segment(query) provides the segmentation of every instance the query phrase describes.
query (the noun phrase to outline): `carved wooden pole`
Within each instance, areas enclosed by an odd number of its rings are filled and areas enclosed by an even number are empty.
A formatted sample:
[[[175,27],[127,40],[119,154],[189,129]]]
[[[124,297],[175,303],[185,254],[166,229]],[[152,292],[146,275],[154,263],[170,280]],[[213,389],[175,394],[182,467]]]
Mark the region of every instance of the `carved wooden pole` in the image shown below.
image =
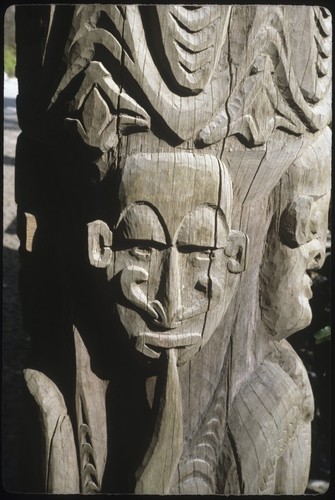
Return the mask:
[[[313,417],[313,398],[305,367],[284,338],[310,324],[311,281],[307,272],[323,265],[330,186],[331,17],[326,8],[301,6],[153,5],[94,5],[17,7],[17,73],[19,82],[18,113],[22,132],[17,145],[16,181],[21,259],[21,290],[25,325],[32,339],[31,359],[25,372],[33,428],[31,456],[40,431],[44,446],[33,456],[30,490],[59,493],[248,494],[302,494],[307,486],[310,457],[310,424]],[[33,417],[39,412],[42,417],[40,428]]]

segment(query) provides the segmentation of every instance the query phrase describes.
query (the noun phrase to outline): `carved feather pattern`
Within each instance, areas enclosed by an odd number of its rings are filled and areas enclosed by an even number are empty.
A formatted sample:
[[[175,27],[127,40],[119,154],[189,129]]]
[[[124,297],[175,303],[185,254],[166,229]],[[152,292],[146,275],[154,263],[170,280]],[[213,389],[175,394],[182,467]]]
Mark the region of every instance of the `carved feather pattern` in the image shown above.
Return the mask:
[[[83,104],[84,108],[72,108],[66,117],[76,122],[69,123],[88,146],[100,149],[102,155],[113,150],[122,135],[152,128],[159,131],[163,139],[172,136],[176,143],[194,139],[198,147],[210,145],[232,135],[244,138],[250,147],[265,143],[274,131],[279,128],[290,134],[300,135],[307,131],[314,132],[323,128],[330,123],[331,77],[331,16],[325,8],[300,6],[259,6],[252,8],[224,5],[163,5],[155,6],[87,4],[73,7],[72,25],[64,51],[65,72],[50,100],[48,110],[65,110],[72,99],[72,104],[78,101],[82,92],[81,82],[93,62],[99,63],[104,69],[95,82],[99,95],[91,88],[93,98]],[[99,102],[97,107],[104,108],[104,100],[110,114],[117,120],[108,120],[109,125],[99,137],[100,125],[88,135],[83,122],[91,110],[90,101]],[[58,18],[63,6],[55,6],[50,13],[48,33],[52,35],[54,18]],[[101,83],[106,80],[105,70],[114,81],[107,93],[101,91]],[[53,36],[47,35],[43,61],[47,57]],[[144,22],[149,12],[155,12],[156,23]],[[118,104],[122,93],[128,104],[121,111]],[[104,112],[102,116],[103,123],[109,114]]]
[[[80,413],[77,417],[79,421],[78,432],[80,456],[81,472],[80,476],[81,478],[81,485],[82,493],[87,494],[91,494],[99,492],[100,490],[96,467],[94,457],[94,451],[92,447],[90,436],[90,429],[87,423],[87,419],[85,415],[83,402],[80,398]]]
[[[317,51],[316,70],[320,82],[316,99],[320,100],[325,92],[328,85],[330,85],[331,75],[331,59],[332,41],[331,37],[332,29],[331,19],[329,11],[323,7],[314,7],[314,18],[316,26],[314,37],[314,39]]]
[[[196,6],[192,9],[182,5],[156,6],[162,34],[162,41],[167,59],[171,70],[171,75],[178,83],[182,87],[198,93],[207,85],[215,69],[227,31],[227,24],[226,20],[229,16],[229,11],[226,16],[222,15],[222,10],[219,5],[210,6],[206,5]]]
[[[222,378],[195,436],[186,443],[171,493],[214,494],[219,491],[236,494],[236,488],[230,491],[230,482],[235,485],[239,483],[240,493],[253,493],[252,489],[263,494],[274,494],[276,478],[276,463],[295,439],[301,439],[301,433],[308,439],[308,433],[304,432],[312,419],[313,411],[313,398],[306,371],[301,361],[291,347],[287,343],[275,344],[276,351],[264,362],[241,388],[233,400],[228,423],[226,419],[227,390]],[[248,464],[252,463],[256,467],[254,477],[246,477]],[[245,484],[251,486],[251,491],[245,491]],[[267,446],[268,453],[264,452],[264,438]],[[262,464],[257,461],[257,456],[262,457]],[[244,451],[240,449],[241,444],[247,447]],[[241,463],[242,456],[247,463]]]
[[[277,365],[267,361],[260,366],[249,380],[243,386],[234,399],[231,409],[224,443],[223,462],[221,469],[222,482],[221,489],[225,494],[237,493],[244,494],[277,494],[276,475],[278,466],[284,453],[294,444],[309,423],[301,418],[301,407],[303,396],[291,378]],[[236,483],[239,484],[240,492],[236,491]],[[308,474],[308,470],[305,465],[304,475]]]
[[[105,398],[108,382],[99,378],[92,372],[90,364],[90,359],[84,343],[77,329],[74,326],[74,334],[76,357],[76,366],[77,370],[76,377],[76,410],[79,452],[79,458],[81,485],[81,489],[82,493],[95,493],[100,491],[104,472],[107,454],[107,430],[106,417]]]
[[[171,493],[199,493],[189,489],[194,487],[194,478],[198,477],[197,489],[201,488],[201,493],[213,494],[217,491],[216,478],[216,472],[219,459],[219,454],[221,449],[222,437],[224,435],[226,422],[225,413],[227,393],[226,392],[226,385],[221,377],[221,382],[219,383],[208,409],[205,413],[205,417],[196,434],[184,446],[184,452],[178,467],[178,477],[175,475],[175,482]]]
[[[122,89],[122,82],[116,83],[102,62],[97,60],[97,46],[103,47],[119,62],[126,60],[133,65],[133,51],[132,38],[128,36],[126,41],[124,35],[124,8],[113,5],[103,6],[94,6],[80,6],[76,8],[74,16],[72,34],[68,46],[69,59],[66,71],[57,88],[51,100],[50,107],[55,104],[69,84],[80,74],[84,75],[82,83],[72,100],[69,110],[71,115],[66,118],[67,125],[75,129],[86,145],[100,149],[101,153],[107,152],[117,145],[120,133],[126,134],[132,131],[147,130],[150,126],[150,117],[146,111]]]
[[[133,108],[124,107],[118,121],[117,134],[126,134],[151,128],[152,111],[163,120],[173,133],[182,140],[190,139],[206,120],[212,116],[212,109],[222,105],[230,87],[224,83],[228,78],[229,72],[227,67],[220,79],[212,79],[213,72],[217,72],[217,62],[220,58],[222,45],[225,40],[230,18],[231,6],[204,6],[199,9],[182,8],[178,6],[172,6],[174,17],[168,12],[170,20],[170,28],[177,32],[173,45],[168,36],[167,46],[172,52],[177,51],[180,62],[172,71],[170,80],[175,78],[175,70],[188,81],[186,86],[192,95],[184,96],[170,89],[170,82],[166,82],[164,76],[166,65],[159,58],[155,63],[148,42],[150,38],[143,24],[142,16],[146,15],[145,8],[134,5],[121,6],[109,5],[87,5],[74,8],[73,24],[64,53],[66,70],[51,100],[49,109],[71,99],[67,92],[75,87],[74,82],[79,82],[82,74],[86,74],[92,62],[99,62],[115,81],[117,87],[116,98],[122,93],[137,103],[135,117]],[[102,96],[108,98],[107,102],[111,113],[119,115],[119,108],[114,112],[112,105],[114,89]],[[86,134],[80,134],[81,138],[90,146]],[[151,27],[158,37],[159,26]],[[78,118],[72,108],[73,115],[68,118],[78,120]],[[208,51],[213,55],[208,65]],[[100,86],[100,79],[95,83]],[[177,116],[176,109],[181,110]],[[105,149],[102,143],[101,152]],[[198,96],[198,90],[203,90]],[[165,5],[158,8],[165,9]]]

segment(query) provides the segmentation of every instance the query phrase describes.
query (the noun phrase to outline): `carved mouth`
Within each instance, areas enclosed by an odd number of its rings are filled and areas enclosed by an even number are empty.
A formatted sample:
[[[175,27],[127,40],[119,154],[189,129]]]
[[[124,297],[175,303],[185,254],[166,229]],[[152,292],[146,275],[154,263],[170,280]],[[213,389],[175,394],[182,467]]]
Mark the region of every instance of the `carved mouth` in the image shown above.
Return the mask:
[[[137,337],[135,346],[137,350],[148,356],[156,359],[160,357],[160,353],[150,347],[157,347],[167,349],[178,347],[183,347],[196,344],[202,339],[201,333],[194,333],[196,332],[182,334],[160,333],[144,332],[146,333],[140,333]]]

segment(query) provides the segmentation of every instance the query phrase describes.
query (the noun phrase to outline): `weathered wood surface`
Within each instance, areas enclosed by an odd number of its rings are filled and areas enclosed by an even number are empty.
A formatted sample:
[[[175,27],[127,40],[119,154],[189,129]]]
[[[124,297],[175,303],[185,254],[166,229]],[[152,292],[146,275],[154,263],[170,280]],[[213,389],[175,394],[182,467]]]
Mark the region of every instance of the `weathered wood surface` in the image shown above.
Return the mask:
[[[17,145],[16,176],[21,264],[21,292],[25,324],[32,340],[32,355],[25,373],[28,387],[42,414],[46,454],[39,467],[47,471],[41,484],[29,484],[30,491],[94,493],[213,494],[303,494],[309,471],[313,397],[305,368],[285,338],[310,323],[311,281],[307,272],[323,265],[330,191],[331,109],[331,16],[325,8],[301,6],[177,5],[95,5],[17,7],[17,74],[19,82],[18,111],[22,132]],[[66,429],[57,428],[59,415],[66,420]],[[56,441],[49,440],[54,428]]]
[[[76,456],[76,450],[71,423],[63,397],[56,385],[42,373],[38,371],[30,369],[26,369],[24,374],[28,389],[34,398],[41,413],[42,430],[45,442],[45,447],[42,459],[44,482],[43,486],[45,492],[62,494],[65,490],[68,493],[77,493],[79,490],[79,474]]]

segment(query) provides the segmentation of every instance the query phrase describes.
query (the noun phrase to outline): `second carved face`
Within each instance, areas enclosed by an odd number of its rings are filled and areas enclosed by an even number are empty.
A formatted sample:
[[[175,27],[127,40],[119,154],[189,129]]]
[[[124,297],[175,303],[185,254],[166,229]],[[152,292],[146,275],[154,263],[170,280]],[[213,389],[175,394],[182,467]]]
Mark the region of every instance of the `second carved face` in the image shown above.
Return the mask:
[[[312,313],[309,301],[312,297],[312,280],[309,272],[318,269],[324,264],[328,222],[328,213],[331,181],[330,177],[331,165],[329,156],[322,153],[329,150],[329,130],[325,130],[290,168],[276,189],[277,193],[286,194],[286,206],[279,207],[275,214],[267,236],[264,259],[261,267],[260,280],[260,300],[262,320],[267,330],[275,339],[279,340],[307,327],[311,323]]]
[[[230,177],[224,165],[211,155],[197,156],[187,153],[162,153],[158,154],[140,154],[129,157],[124,161],[119,189],[120,215],[112,233],[103,221],[95,221],[89,224],[89,244],[91,265],[106,268],[108,279],[119,289],[116,307],[120,320],[135,348],[150,358],[158,358],[162,349],[177,348],[179,365],[185,363],[207,342],[218,325],[232,297],[233,287],[228,285],[228,274],[241,272],[244,268],[246,237],[242,232],[229,230],[232,207],[232,190]]]

